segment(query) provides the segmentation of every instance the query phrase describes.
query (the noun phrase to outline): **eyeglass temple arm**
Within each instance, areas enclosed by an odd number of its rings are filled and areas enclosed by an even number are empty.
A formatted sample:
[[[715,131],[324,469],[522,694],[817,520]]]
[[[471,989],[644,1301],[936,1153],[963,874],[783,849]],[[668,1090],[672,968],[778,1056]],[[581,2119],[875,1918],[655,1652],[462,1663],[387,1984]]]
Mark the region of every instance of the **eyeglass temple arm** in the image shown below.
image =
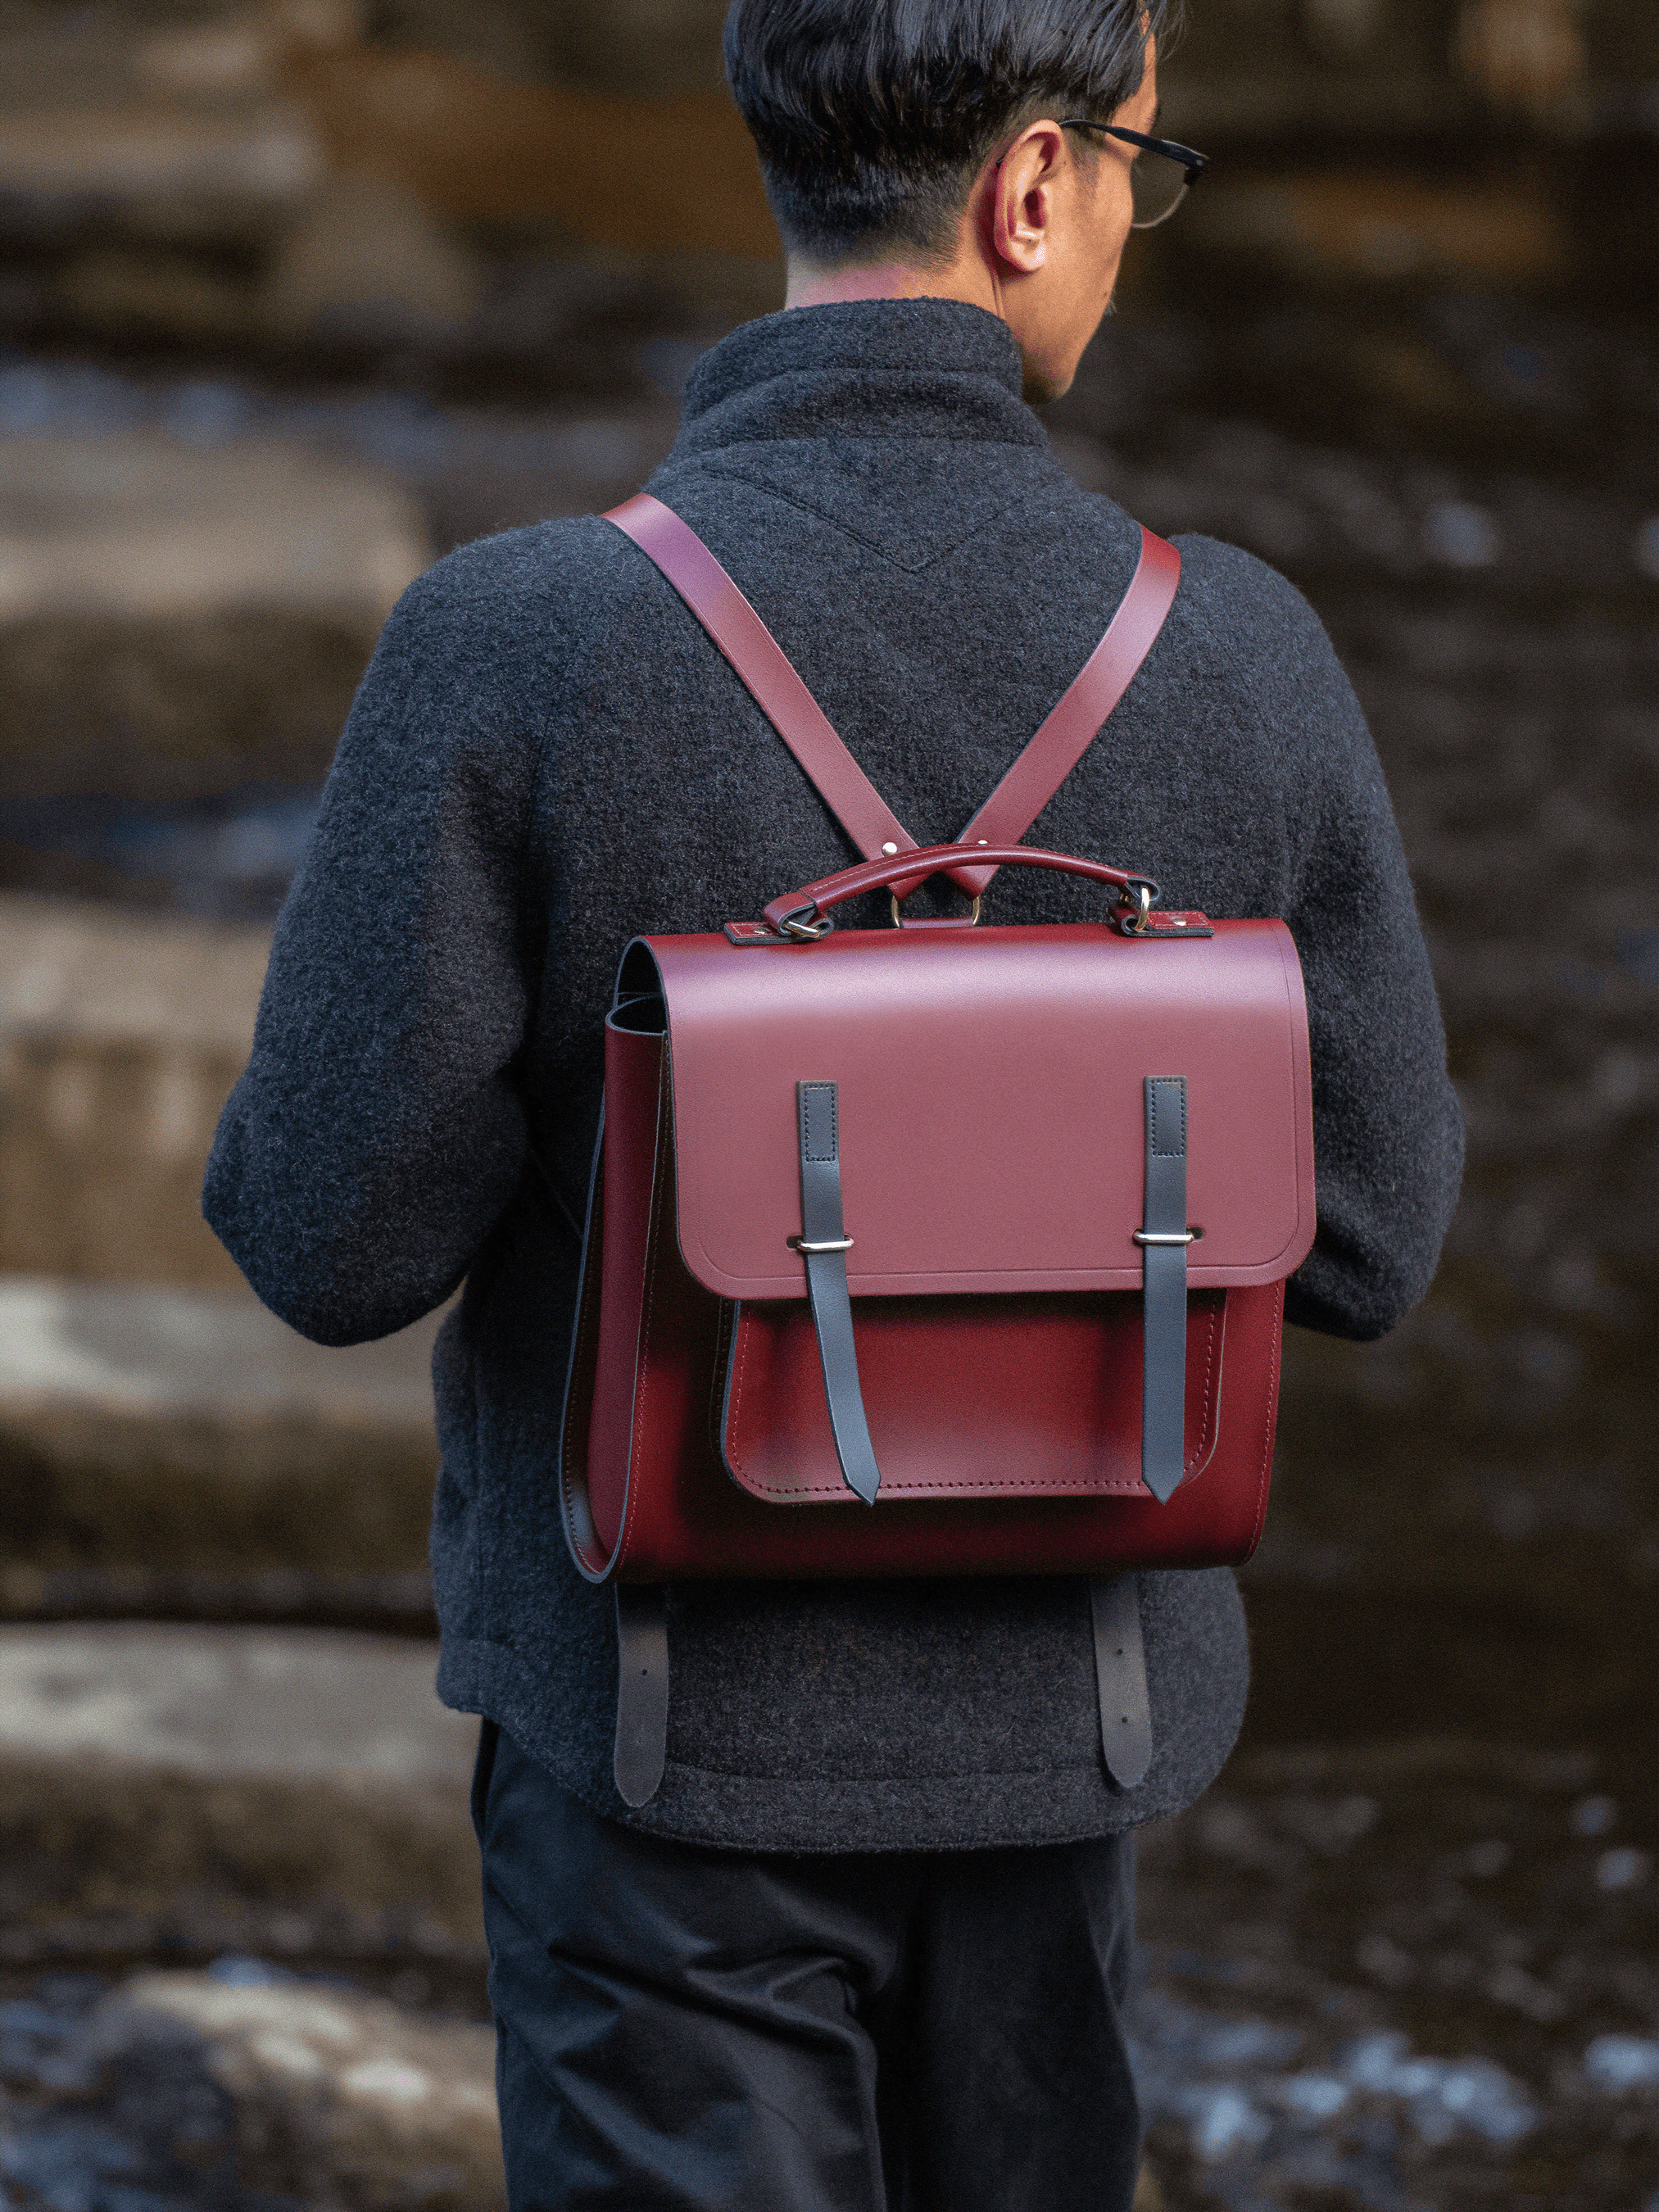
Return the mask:
[[[1062,126],[1092,130],[1113,137],[1173,161],[1184,167],[1188,185],[1196,180],[1209,166],[1209,157],[1180,143],[1159,139],[1123,126],[1096,124],[1088,118],[1068,119]]]
[[[1124,126],[1103,126],[1111,135],[1127,140],[1146,150],[1153,152],[1178,163],[1185,168],[1189,184],[1209,167],[1209,157],[1179,143],[1159,139],[1128,131]]]

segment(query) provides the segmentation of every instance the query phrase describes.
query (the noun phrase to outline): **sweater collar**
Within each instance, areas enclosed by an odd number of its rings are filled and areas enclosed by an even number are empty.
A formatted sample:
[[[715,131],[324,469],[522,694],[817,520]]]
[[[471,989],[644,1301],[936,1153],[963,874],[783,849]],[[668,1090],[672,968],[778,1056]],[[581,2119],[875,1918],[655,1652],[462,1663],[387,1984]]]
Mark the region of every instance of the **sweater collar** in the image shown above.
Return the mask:
[[[1011,332],[1000,319],[976,307],[949,299],[867,300],[786,310],[740,326],[701,358],[685,387],[679,457],[760,439],[941,437],[1045,447],[1047,434],[1021,395],[1022,364]]]

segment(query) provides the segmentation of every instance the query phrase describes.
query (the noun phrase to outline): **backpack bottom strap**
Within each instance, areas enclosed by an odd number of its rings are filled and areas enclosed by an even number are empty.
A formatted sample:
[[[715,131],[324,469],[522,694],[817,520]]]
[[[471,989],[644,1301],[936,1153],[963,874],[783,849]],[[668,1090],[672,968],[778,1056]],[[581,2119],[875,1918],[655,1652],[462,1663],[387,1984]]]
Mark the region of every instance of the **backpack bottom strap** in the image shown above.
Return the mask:
[[[661,1585],[616,1585],[618,1655],[618,1680],[614,1772],[617,1791],[630,1808],[639,1808],[655,1795],[665,1772],[669,1689],[666,1591]]]
[[[1121,1789],[1132,1789],[1143,1782],[1153,1755],[1151,1719],[1141,1626],[1138,1575],[1130,1571],[1109,1580],[1095,1580],[1090,1584],[1099,1720],[1104,1762],[1109,1777]]]
[[[616,1586],[618,1672],[614,1768],[617,1787],[625,1803],[635,1810],[654,1797],[665,1770],[669,1683],[666,1592],[661,1585]],[[1139,1577],[1132,1572],[1089,1585],[1102,1750],[1108,1773],[1120,1789],[1133,1789],[1143,1781],[1152,1761],[1152,1739],[1139,1608]]]

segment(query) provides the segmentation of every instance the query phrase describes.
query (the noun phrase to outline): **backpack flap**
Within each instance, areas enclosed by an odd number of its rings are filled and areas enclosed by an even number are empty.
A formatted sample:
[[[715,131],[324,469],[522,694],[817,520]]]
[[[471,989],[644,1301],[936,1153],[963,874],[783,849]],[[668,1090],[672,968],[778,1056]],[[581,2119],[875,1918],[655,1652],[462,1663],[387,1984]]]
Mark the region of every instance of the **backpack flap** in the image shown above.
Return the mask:
[[[1187,1098],[1190,1287],[1226,1289],[1282,1281],[1308,1254],[1315,1231],[1313,1142],[1306,1012],[1294,942],[1282,921],[1219,921],[1212,938],[1139,939],[1087,923],[949,932],[849,932],[758,956],[713,934],[635,939],[623,963],[619,995],[661,992],[668,1032],[679,1253],[693,1276],[727,1300],[805,1300],[805,1268],[790,1241],[802,1234],[797,1085],[832,1080],[836,1091],[848,1285],[853,1297],[1140,1290],[1147,1077],[1183,1077]]]

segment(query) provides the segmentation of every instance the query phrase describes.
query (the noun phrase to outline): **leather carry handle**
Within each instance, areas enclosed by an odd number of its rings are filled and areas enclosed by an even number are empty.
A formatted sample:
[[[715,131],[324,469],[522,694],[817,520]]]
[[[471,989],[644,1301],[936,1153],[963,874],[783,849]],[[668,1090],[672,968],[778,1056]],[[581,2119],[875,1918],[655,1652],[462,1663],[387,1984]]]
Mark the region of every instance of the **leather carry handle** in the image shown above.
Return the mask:
[[[761,708],[844,831],[866,858],[921,850],[872,784],[752,605],[698,534],[665,504],[641,492],[604,515],[653,562],[702,625]],[[1012,844],[1025,833],[1069,775],[1123,696],[1159,633],[1175,598],[1181,574],[1180,551],[1142,526],[1139,556],[1129,587],[1090,659],[953,844],[998,848]],[[995,872],[995,863],[949,866],[951,880],[970,897],[981,896]],[[900,900],[916,889],[930,872],[909,870],[890,885]]]
[[[807,939],[818,933],[817,924],[840,903],[867,892],[890,887],[915,874],[916,862],[925,863],[924,872],[949,872],[949,865],[963,849],[957,844],[940,844],[860,864],[776,898],[763,908],[764,921],[777,936]],[[1142,917],[1158,894],[1158,885],[1146,878],[1091,860],[1013,844],[975,848],[978,865],[993,870],[1004,865],[1032,866],[1075,875],[1125,893],[1117,903]]]

